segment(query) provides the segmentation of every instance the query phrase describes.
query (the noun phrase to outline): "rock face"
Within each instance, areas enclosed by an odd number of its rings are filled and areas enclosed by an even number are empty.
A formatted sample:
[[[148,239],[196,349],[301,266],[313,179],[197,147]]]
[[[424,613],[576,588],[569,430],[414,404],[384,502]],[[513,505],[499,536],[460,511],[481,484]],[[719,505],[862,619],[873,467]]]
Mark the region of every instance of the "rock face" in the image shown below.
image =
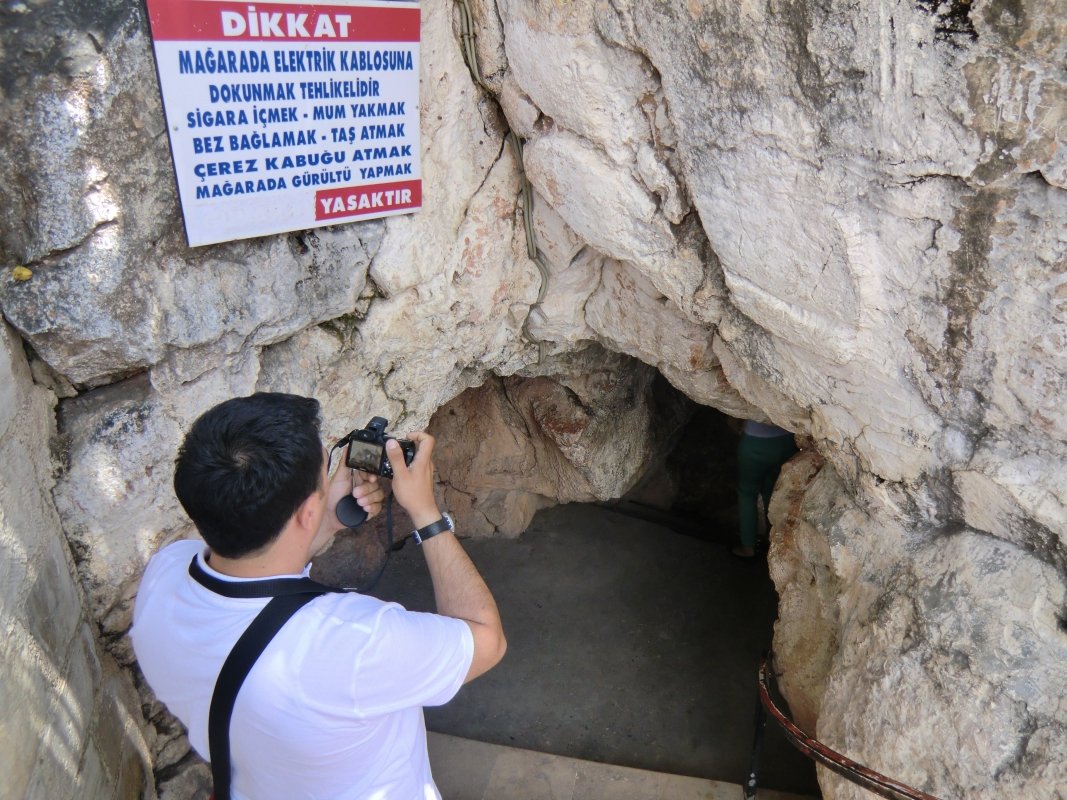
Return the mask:
[[[54,433],[54,395],[33,383],[19,337],[7,326],[0,323],[0,553],[0,620],[4,633],[2,649],[3,679],[0,683],[0,745],[4,753],[4,793],[8,797],[93,798],[155,797],[149,748],[140,726],[140,702],[129,674],[119,669],[101,646],[94,621],[89,617],[50,490],[54,482],[46,444]]]
[[[768,559],[771,577],[779,594],[779,621],[775,629],[774,652],[777,667],[788,666],[776,681],[789,702],[793,720],[806,732],[815,735],[832,662],[839,646],[837,601],[841,593],[841,586],[831,567],[830,545],[825,529],[818,526],[817,512],[809,510],[814,504],[830,505],[841,493],[840,480],[815,451],[807,450],[796,455],[783,470],[776,485],[768,511],[772,523],[771,552]]]
[[[619,497],[643,475],[687,417],[683,403],[658,402],[653,383],[656,373],[650,367],[594,346],[572,357],[542,364],[534,377],[516,376],[490,381],[441,407],[428,430],[436,437],[435,462],[442,476],[442,506],[454,511],[471,534],[516,536],[523,531],[536,509],[561,502],[588,502]]]
[[[921,537],[875,508],[865,510],[849,500],[838,475],[807,452],[785,466],[770,510],[772,522],[772,575],[783,601],[774,644],[785,672],[779,680],[799,725],[836,749],[910,785],[941,797],[983,798],[1061,796],[1067,744],[1067,726],[1059,710],[1067,671],[1067,639],[1062,616],[1066,595],[1061,571],[1025,554],[1019,546],[963,525]],[[862,799],[868,794],[825,770],[819,776],[825,795]],[[932,758],[927,750],[936,742],[954,757]]]
[[[768,419],[810,436],[822,466],[806,455],[783,480],[772,560],[783,603],[777,637],[789,700],[830,745],[938,796],[1055,797],[1067,783],[1067,713],[1062,709],[1067,525],[1067,23],[1065,0],[783,2],[471,0],[483,87],[473,81],[461,57],[453,3],[423,3],[422,94],[424,209],[420,214],[191,250],[184,245],[143,9],[135,3],[8,3],[0,12],[0,259],[0,310],[25,343],[34,380],[59,397],[55,503],[93,614],[122,660],[130,603],[144,561],[163,541],[192,533],[170,494],[172,450],[194,417],[219,400],[263,388],[320,396],[330,437],[382,414],[399,430],[435,424],[461,524],[482,534],[515,534],[542,504],[621,495],[633,482],[675,413],[648,400],[651,369],[692,399],[738,416]],[[545,274],[529,259],[519,197],[525,175],[535,197],[530,222]],[[860,791],[824,775],[827,798],[859,798]],[[459,430],[494,431],[495,452]],[[504,137],[509,128],[525,139],[521,162]],[[26,430],[38,451],[50,448],[43,426]]]

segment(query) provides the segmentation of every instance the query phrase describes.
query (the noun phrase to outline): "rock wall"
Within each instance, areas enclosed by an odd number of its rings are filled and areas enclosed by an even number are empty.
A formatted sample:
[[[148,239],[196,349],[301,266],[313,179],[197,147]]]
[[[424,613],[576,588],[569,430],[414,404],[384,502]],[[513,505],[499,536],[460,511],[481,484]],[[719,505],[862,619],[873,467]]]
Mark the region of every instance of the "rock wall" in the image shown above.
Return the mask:
[[[609,351],[653,367],[688,397],[734,415],[770,419],[810,436],[824,465],[804,467],[772,555],[784,604],[778,633],[791,699],[829,744],[937,795],[979,797],[1053,797],[1067,781],[1067,713],[1051,692],[1063,661],[1067,532],[1067,73],[1067,8],[1063,0],[959,1],[471,0],[484,87],[475,84],[460,55],[454,2],[423,2],[422,89],[424,211],[410,216],[190,250],[183,241],[146,25],[139,4],[9,3],[0,10],[0,259],[0,310],[24,341],[35,381],[60,396],[54,498],[93,615],[122,661],[131,598],[147,555],[170,538],[192,534],[169,492],[172,452],[185,427],[213,402],[257,389],[295,390],[322,398],[330,436],[380,413],[400,429],[420,427],[464,390],[480,386],[476,410],[532,432],[504,461],[536,470],[505,490],[477,445],[457,441],[439,465],[470,530],[514,534],[540,504],[623,493],[660,436],[642,392],[649,373]],[[548,279],[529,261],[517,200],[523,173],[534,187],[533,227]],[[627,396],[627,438],[598,432]],[[157,766],[181,759],[180,737],[157,740]],[[861,795],[824,775],[827,798]],[[521,163],[504,138],[510,128],[526,140]]]
[[[96,622],[89,617],[73,563],[50,492],[54,482],[47,446],[55,432],[54,395],[33,383],[18,335],[0,322],[0,608],[2,680],[0,684],[0,750],[3,754],[5,798],[155,798],[151,759],[143,730],[139,698],[129,674],[119,669],[99,643]]]
[[[856,760],[940,797],[995,798],[1063,797],[1067,734],[1061,709],[1067,670],[1067,647],[1063,611],[1067,598],[1062,571],[1027,554],[1019,545],[967,526],[917,533],[880,509],[862,508],[850,498],[839,476],[812,453],[805,453],[785,466],[770,508],[772,527],[771,573],[782,600],[773,643],[784,671],[779,681],[799,725]],[[866,798],[868,794],[820,767],[820,783],[829,797]]]
[[[692,407],[655,389],[655,370],[639,362],[593,345],[577,354],[548,360],[524,377],[514,376],[492,380],[453,399],[434,415],[429,430],[436,437],[435,463],[445,477],[439,500],[464,521],[464,530],[474,535],[519,535],[538,509],[561,502],[591,502],[617,498],[633,486],[668,448],[672,437],[687,419]]]

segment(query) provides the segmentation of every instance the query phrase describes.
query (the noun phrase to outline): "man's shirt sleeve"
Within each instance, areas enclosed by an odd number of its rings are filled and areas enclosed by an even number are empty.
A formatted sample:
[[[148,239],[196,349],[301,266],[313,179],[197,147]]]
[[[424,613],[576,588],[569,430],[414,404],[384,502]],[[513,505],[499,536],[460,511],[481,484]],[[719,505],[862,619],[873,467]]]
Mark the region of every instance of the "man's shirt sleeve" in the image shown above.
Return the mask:
[[[466,621],[435,614],[408,611],[397,604],[383,604],[374,616],[358,626],[357,646],[353,647],[349,625],[338,625],[337,617],[325,622],[313,651],[303,661],[301,681],[313,704],[334,705],[334,711],[344,710],[358,717],[373,717],[407,708],[440,705],[452,699],[462,685],[473,658],[473,636]],[[341,696],[326,697],[336,692]]]

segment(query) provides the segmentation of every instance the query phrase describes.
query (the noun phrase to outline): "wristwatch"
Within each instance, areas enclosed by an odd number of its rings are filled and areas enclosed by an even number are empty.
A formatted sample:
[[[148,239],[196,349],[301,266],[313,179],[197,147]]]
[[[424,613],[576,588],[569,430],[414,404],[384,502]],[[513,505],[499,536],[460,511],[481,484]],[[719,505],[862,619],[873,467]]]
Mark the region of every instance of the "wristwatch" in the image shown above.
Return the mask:
[[[454,522],[450,514],[446,512],[442,512],[442,518],[428,525],[413,531],[412,535],[416,543],[420,545],[426,540],[442,532],[455,530]]]

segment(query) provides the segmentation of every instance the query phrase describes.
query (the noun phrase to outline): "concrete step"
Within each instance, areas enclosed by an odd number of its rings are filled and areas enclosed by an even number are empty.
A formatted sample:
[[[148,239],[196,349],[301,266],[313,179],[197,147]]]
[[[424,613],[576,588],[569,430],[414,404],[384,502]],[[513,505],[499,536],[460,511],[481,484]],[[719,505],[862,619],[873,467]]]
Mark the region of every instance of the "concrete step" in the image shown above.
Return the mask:
[[[743,797],[741,785],[718,781],[660,773],[581,760],[475,741],[438,733],[430,733],[428,745],[434,779],[445,800],[739,800]],[[816,800],[812,797],[760,789],[757,800]]]

